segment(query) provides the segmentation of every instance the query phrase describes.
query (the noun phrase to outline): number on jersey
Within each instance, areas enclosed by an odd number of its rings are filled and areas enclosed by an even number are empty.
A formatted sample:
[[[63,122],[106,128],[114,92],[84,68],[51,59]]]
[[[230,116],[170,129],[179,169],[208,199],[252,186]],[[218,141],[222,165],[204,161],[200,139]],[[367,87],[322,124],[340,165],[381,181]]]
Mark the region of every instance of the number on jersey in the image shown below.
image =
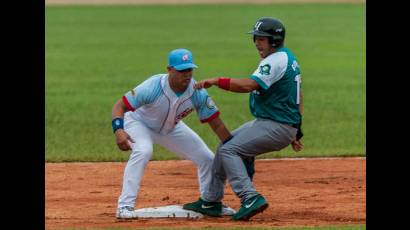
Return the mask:
[[[300,74],[295,76],[295,80],[297,85],[297,91],[296,100],[296,104],[300,104],[300,92],[301,78]]]

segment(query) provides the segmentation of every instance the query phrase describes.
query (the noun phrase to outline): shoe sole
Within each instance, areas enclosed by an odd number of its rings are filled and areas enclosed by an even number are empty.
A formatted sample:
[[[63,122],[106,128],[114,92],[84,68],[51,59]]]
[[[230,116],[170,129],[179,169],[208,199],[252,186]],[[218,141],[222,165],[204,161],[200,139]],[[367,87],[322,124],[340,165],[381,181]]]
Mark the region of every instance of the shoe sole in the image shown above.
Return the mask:
[[[132,217],[127,217],[121,216],[117,214],[116,213],[116,217],[115,215],[116,219],[124,219],[122,220],[127,219],[138,219],[138,216]]]
[[[258,208],[254,210],[248,214],[236,220],[240,220],[247,221],[252,217],[259,213],[263,212],[264,210],[268,208],[269,204],[267,203],[264,204]]]

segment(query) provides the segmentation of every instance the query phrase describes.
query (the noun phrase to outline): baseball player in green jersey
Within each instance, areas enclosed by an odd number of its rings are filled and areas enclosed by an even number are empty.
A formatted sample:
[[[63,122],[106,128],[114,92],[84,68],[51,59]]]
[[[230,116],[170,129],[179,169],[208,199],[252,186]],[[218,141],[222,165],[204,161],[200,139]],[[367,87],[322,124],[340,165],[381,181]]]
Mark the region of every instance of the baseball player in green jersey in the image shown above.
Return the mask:
[[[261,154],[280,150],[290,145],[296,151],[300,151],[303,147],[300,139],[303,135],[301,129],[302,115],[302,101],[300,68],[294,55],[284,44],[285,32],[285,27],[279,20],[265,17],[258,20],[249,34],[253,34],[253,41],[259,54],[262,59],[253,74],[248,78],[240,79],[236,78],[220,77],[203,80],[196,83],[194,87],[198,89],[203,88],[208,88],[214,85],[228,91],[240,93],[250,93],[249,104],[251,113],[256,118],[244,124],[232,132],[232,138],[224,144],[219,146],[213,162],[213,172],[210,185],[197,202],[185,204],[184,208],[202,213],[211,216],[221,216],[222,201],[224,194],[224,186],[227,179],[236,195],[240,198],[241,206],[238,212],[231,217],[235,220],[248,220],[268,207],[268,203],[264,197],[255,190],[252,181],[252,171],[249,175],[249,169],[253,169],[253,161],[256,156]]]

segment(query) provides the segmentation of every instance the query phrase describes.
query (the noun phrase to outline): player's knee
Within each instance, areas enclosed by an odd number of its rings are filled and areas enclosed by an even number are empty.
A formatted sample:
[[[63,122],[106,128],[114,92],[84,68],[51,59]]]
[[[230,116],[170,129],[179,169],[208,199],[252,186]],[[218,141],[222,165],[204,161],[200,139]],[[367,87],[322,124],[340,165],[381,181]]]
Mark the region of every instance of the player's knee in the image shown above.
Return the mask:
[[[191,160],[196,164],[200,166],[204,166],[211,167],[213,163],[214,155],[212,152],[208,151],[204,151],[196,155],[196,157]]]
[[[142,148],[134,150],[133,149],[132,156],[135,157],[140,158],[146,160],[150,160],[152,156],[153,152],[153,148],[146,147],[148,148]]]

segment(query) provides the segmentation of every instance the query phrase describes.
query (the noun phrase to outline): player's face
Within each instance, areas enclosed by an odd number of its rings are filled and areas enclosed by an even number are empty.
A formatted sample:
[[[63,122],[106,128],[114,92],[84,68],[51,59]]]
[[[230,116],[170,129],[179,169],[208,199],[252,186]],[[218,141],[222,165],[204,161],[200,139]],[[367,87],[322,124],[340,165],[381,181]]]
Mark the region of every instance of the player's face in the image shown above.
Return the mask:
[[[188,86],[192,78],[193,69],[187,69],[179,71],[173,68],[170,68],[170,73],[173,77],[175,81],[175,83],[181,87],[182,88],[184,88]]]
[[[261,58],[265,58],[266,57],[271,53],[272,53],[272,47],[269,41],[268,37],[260,36],[255,36],[255,43],[254,41],[257,50]]]

